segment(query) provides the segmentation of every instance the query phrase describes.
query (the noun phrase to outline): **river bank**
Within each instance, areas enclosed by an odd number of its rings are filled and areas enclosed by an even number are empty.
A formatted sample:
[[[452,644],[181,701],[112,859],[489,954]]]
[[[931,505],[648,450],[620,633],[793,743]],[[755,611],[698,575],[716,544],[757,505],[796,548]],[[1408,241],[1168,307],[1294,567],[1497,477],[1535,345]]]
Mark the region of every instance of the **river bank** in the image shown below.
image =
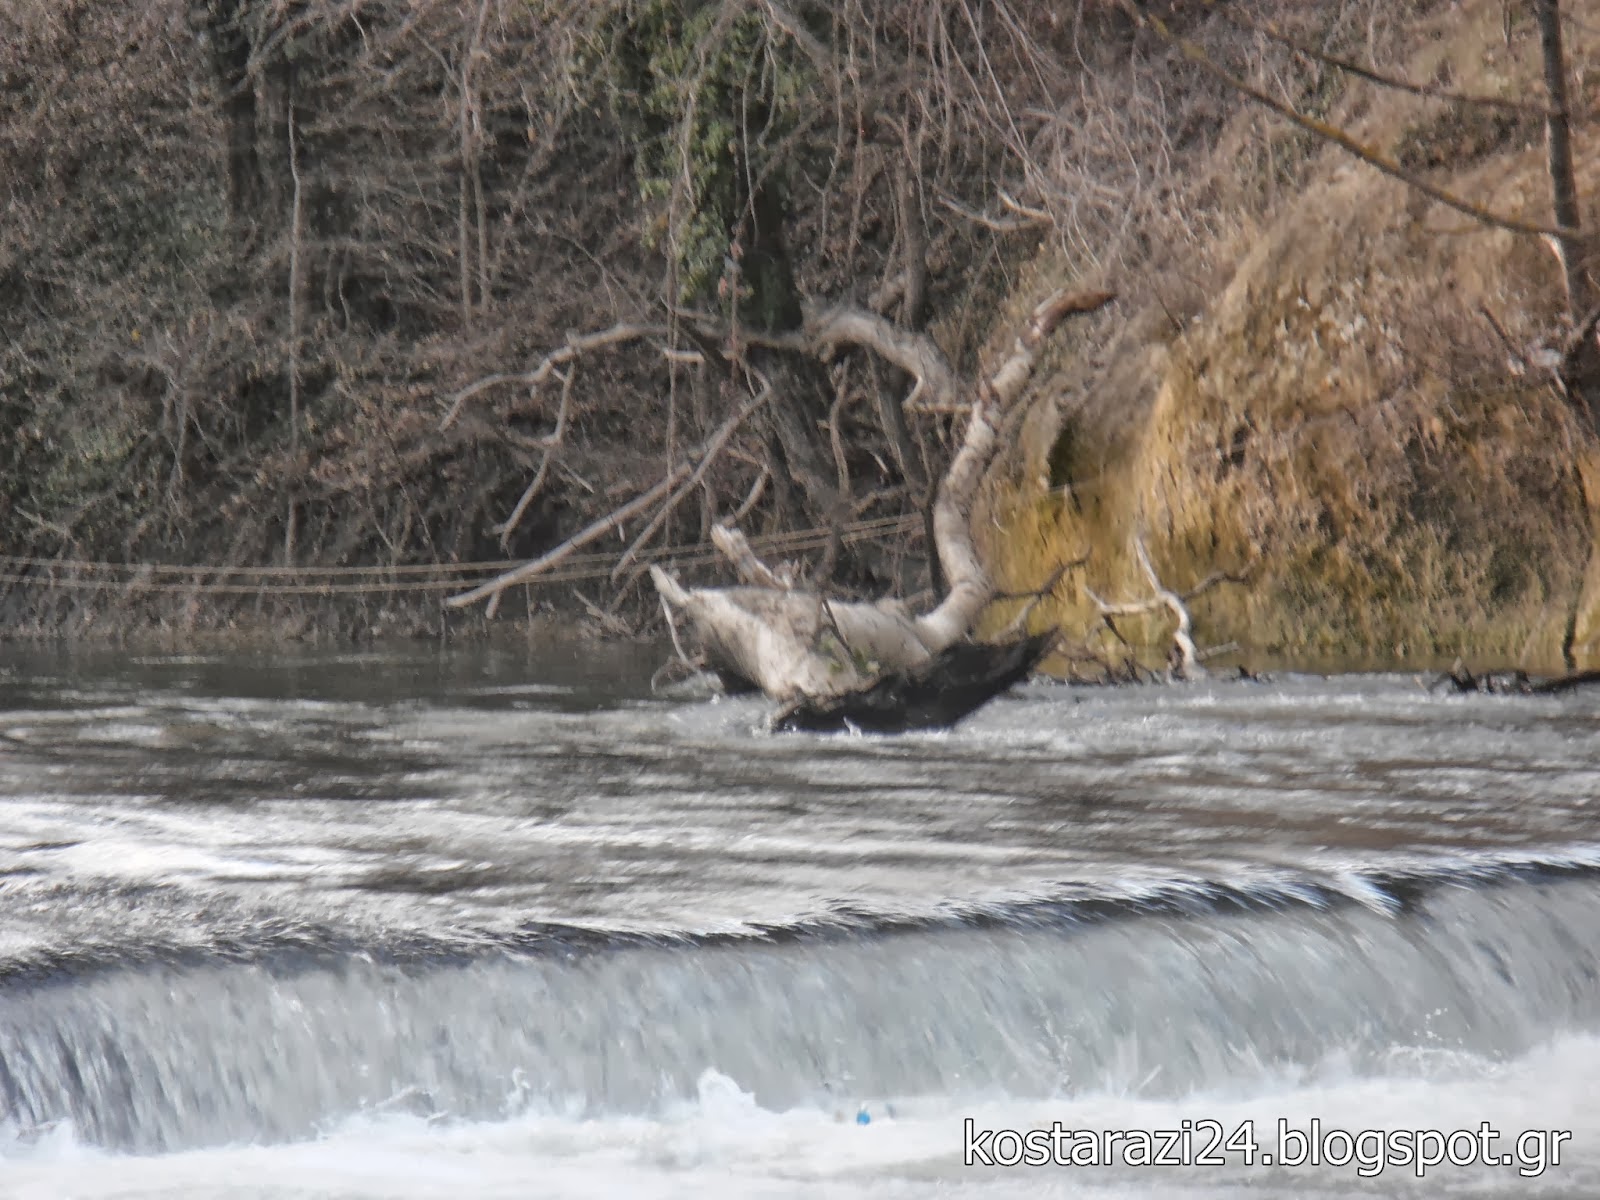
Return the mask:
[[[930,338],[969,379],[1005,354],[1023,313],[1054,288],[1107,287],[1122,299],[1051,345],[989,489],[975,535],[1003,590],[1025,592],[1075,562],[1031,622],[1121,654],[1096,605],[1150,596],[1134,549],[1142,539],[1162,584],[1182,593],[1218,572],[1233,576],[1190,601],[1198,639],[1271,662],[1468,663],[1549,671],[1600,662],[1600,451],[1586,415],[1556,385],[1550,364],[1563,332],[1559,265],[1540,239],[1476,223],[1251,104],[1110,8],[1071,28],[1019,18],[1011,46],[905,0],[868,28],[808,10],[804,30],[741,16],[711,74],[733,88],[751,54],[772,66],[774,114],[795,154],[771,160],[782,239],[690,220],[662,188],[659,122],[692,119],[642,103],[679,103],[677,38],[711,9],[656,0],[634,26],[613,6],[488,6],[477,23],[433,5],[409,26],[357,25],[331,3],[278,30],[270,6],[241,2],[185,18],[131,4],[15,12],[0,60],[0,145],[16,168],[15,219],[0,237],[0,296],[11,315],[0,358],[0,639],[354,645],[394,637],[462,641],[579,627],[608,638],[660,632],[647,584],[611,567],[635,537],[640,564],[666,545],[694,583],[726,580],[704,545],[711,522],[733,516],[846,594],[913,593],[929,581],[920,515],[950,448],[956,417],[906,406],[904,379],[862,350],[837,356],[830,377],[759,358],[785,390],[669,508],[618,525],[603,568],[509,592],[495,617],[442,610],[442,598],[484,576],[449,564],[526,562],[561,544],[713,433],[736,398],[715,366],[769,299],[743,255],[781,259],[785,302],[849,297]],[[1310,115],[1441,189],[1500,213],[1539,216],[1547,204],[1535,21],[1489,0],[1404,6],[1353,0],[1294,15],[1296,36],[1425,87],[1421,96],[1368,84],[1211,13],[1180,19],[1178,31]],[[1600,33],[1578,14],[1567,21],[1576,173],[1586,227],[1600,223],[1600,139],[1595,126]],[[848,83],[828,58],[848,35],[910,55],[908,73]],[[806,91],[881,107],[882,123],[815,126]],[[728,180],[714,139],[683,167],[708,213]],[[969,75],[952,78],[898,37],[931,19]],[[1159,659],[1170,617],[1120,619],[1120,636]],[[896,532],[829,549],[841,511]],[[647,53],[643,67],[596,51],[619,28]],[[977,79],[996,70],[1015,137]],[[718,331],[687,337],[677,324],[692,309]],[[110,100],[87,96],[112,62]],[[662,300],[663,271],[690,290]],[[641,93],[636,68],[668,90]],[[1017,611],[993,608],[991,633]]]

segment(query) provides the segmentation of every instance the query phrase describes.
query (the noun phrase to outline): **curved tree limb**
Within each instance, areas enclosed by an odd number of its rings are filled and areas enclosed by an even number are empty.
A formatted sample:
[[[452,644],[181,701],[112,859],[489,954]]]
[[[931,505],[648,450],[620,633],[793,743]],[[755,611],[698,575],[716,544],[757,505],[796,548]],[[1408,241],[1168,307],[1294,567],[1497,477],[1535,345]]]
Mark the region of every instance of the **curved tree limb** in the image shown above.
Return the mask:
[[[877,314],[854,305],[840,304],[822,307],[807,306],[801,334],[806,348],[826,359],[843,343],[868,348],[912,377],[915,386],[904,402],[907,408],[952,411],[960,406],[962,389],[960,382],[938,345],[929,336],[904,330]]]
[[[1039,226],[1050,223],[1052,219],[1047,215],[1029,215],[1011,218],[1000,218],[992,217],[961,204],[950,196],[940,196],[939,201],[943,206],[970,221],[994,232],[1003,234],[1038,228]]]
[[[940,562],[949,590],[941,604],[916,622],[918,636],[931,652],[938,652],[967,633],[992,595],[992,584],[976,553],[970,534],[971,510],[982,475],[994,455],[1000,421],[1020,395],[1030,375],[1040,347],[1066,317],[1093,312],[1114,300],[1114,293],[1093,291],[1056,294],[1035,308],[1027,327],[1017,338],[1011,354],[979,392],[963,441],[941,484],[933,508],[933,528]]]

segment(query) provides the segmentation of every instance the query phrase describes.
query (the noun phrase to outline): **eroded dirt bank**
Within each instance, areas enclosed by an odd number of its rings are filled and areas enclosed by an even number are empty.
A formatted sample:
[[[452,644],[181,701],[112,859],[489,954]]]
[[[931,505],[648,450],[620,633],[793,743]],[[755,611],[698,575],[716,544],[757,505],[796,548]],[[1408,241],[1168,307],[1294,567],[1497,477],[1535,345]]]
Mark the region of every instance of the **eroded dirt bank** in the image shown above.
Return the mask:
[[[1214,571],[1248,572],[1247,583],[1219,585],[1193,601],[1197,626],[1213,644],[1234,641],[1283,655],[1399,661],[1457,656],[1549,667],[1600,656],[1600,460],[1578,412],[1552,385],[1549,364],[1561,330],[1561,282],[1556,258],[1538,239],[1484,227],[1329,148],[1313,148],[1299,186],[1258,219],[1239,218],[1228,235],[1199,245],[1170,293],[1120,316],[1086,357],[1102,374],[1070,364],[1036,403],[1007,477],[998,481],[988,545],[1013,590],[1036,584],[1056,563],[1090,556],[1082,572],[1102,597],[1149,595],[1130,548],[1142,530],[1164,583],[1183,591]],[[1342,94],[1327,118],[1452,191],[1504,213],[1547,212],[1548,183],[1540,123],[1371,90]],[[1523,29],[1506,33],[1496,4],[1464,5],[1421,26],[1402,68],[1414,78],[1447,79],[1462,92],[1537,97],[1537,66]],[[1060,588],[1056,615],[1074,628],[1093,626],[1097,613],[1079,587]],[[1587,197],[1600,189],[1600,141],[1587,136],[1576,165]],[[1247,113],[1218,142],[1219,174],[1249,136]]]

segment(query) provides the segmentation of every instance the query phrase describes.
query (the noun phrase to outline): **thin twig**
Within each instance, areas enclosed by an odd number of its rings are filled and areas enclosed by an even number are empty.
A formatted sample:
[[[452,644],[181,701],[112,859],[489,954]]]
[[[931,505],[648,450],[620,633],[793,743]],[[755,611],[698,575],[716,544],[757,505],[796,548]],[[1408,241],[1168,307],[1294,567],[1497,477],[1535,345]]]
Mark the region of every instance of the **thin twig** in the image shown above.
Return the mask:
[[[1001,633],[1000,640],[1006,640],[1025,631],[1029,620],[1039,605],[1054,592],[1068,571],[1087,564],[1091,555],[1085,554],[1078,559],[1060,564],[1040,588],[1032,592],[1016,593],[997,593],[990,601],[1023,599],[1027,602],[1019,613]]]
[[[615,615],[602,609],[575,586],[572,590],[573,595],[584,609],[608,632],[620,637],[631,638],[635,636],[635,631],[624,621]]]
[[[617,344],[667,334],[665,327],[621,322],[605,330],[590,334],[570,336],[562,347],[546,355],[535,368],[527,372],[495,374],[476,381],[450,397],[447,412],[438,425],[440,431],[447,430],[457,420],[466,401],[493,387],[507,383],[517,383],[536,388],[547,380],[558,370],[585,352]]]
[[[1422,84],[1378,71],[1374,68],[1320,50],[1285,33],[1277,23],[1270,21],[1255,21],[1239,13],[1231,5],[1221,13],[1224,21],[1268,38],[1302,55],[1373,83],[1419,96],[1472,106],[1500,108],[1548,118],[1552,110],[1545,106],[1507,97],[1457,92],[1435,86]]]
[[[662,479],[632,500],[591,523],[578,533],[544,555],[468,591],[449,598],[444,602],[448,607],[461,608],[481,600],[498,597],[505,589],[538,576],[569,557],[578,550],[617,528],[632,517],[647,510],[676,487],[695,470],[694,464],[687,460],[678,465]],[[762,392],[742,406],[708,441],[707,446],[723,441],[767,400],[771,388],[763,388]]]
[[[300,293],[302,284],[303,190],[299,164],[295,113],[296,109],[295,76],[291,66],[289,77],[287,108],[287,134],[289,163],[292,185],[290,244],[288,380],[290,408],[290,454],[295,472],[299,471],[301,415],[300,372],[300,350],[301,328]],[[284,566],[294,566],[297,517],[294,491],[295,480],[291,479],[286,506],[284,533]]]
[[[541,489],[556,451],[562,444],[573,382],[577,369],[576,364],[562,376],[562,388],[556,423],[553,432],[544,439],[544,452],[536,473],[506,520],[492,528],[492,532],[499,534],[502,550],[508,550],[511,536],[533,500]]]
[[[1050,223],[1051,219],[1048,214],[1030,212],[1026,217],[996,218],[972,209],[947,196],[939,196],[939,203],[951,211],[972,222],[997,233],[1011,233],[1037,228],[1041,225]]]
[[[1485,319],[1511,357],[1513,367],[1525,373],[1529,364],[1523,352],[1517,347],[1507,331],[1486,304],[1479,302],[1478,311]]]
[[[689,477],[668,499],[620,558],[610,574],[613,583],[662,527],[667,519],[677,507],[698,485],[742,421],[766,403],[772,392],[771,383],[764,383],[762,390],[740,411],[744,414],[736,420],[725,422],[705,445],[697,465]]]
[[[764,466],[744,499],[729,519],[729,524],[735,524],[744,519],[760,500],[763,495],[771,477],[770,469]]]

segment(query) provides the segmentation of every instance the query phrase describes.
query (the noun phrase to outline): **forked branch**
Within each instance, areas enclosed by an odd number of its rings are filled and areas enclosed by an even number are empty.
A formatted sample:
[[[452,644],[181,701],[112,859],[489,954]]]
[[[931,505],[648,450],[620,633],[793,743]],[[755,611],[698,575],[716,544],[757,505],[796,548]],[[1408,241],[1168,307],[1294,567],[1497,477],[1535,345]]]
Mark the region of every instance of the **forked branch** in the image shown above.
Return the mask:
[[[1085,586],[1085,593],[1119,639],[1125,641],[1109,619],[1118,616],[1144,615],[1162,608],[1167,609],[1175,619],[1171,665],[1173,675],[1180,679],[1192,679],[1205,675],[1200,661],[1216,652],[1201,652],[1194,643],[1192,618],[1186,603],[1222,582],[1244,582],[1251,568],[1235,573],[1215,571],[1186,592],[1179,594],[1163,584],[1153,566],[1142,536],[1135,538],[1134,546],[1136,559],[1153,593],[1151,597],[1138,601],[1114,603],[1107,601]]]

